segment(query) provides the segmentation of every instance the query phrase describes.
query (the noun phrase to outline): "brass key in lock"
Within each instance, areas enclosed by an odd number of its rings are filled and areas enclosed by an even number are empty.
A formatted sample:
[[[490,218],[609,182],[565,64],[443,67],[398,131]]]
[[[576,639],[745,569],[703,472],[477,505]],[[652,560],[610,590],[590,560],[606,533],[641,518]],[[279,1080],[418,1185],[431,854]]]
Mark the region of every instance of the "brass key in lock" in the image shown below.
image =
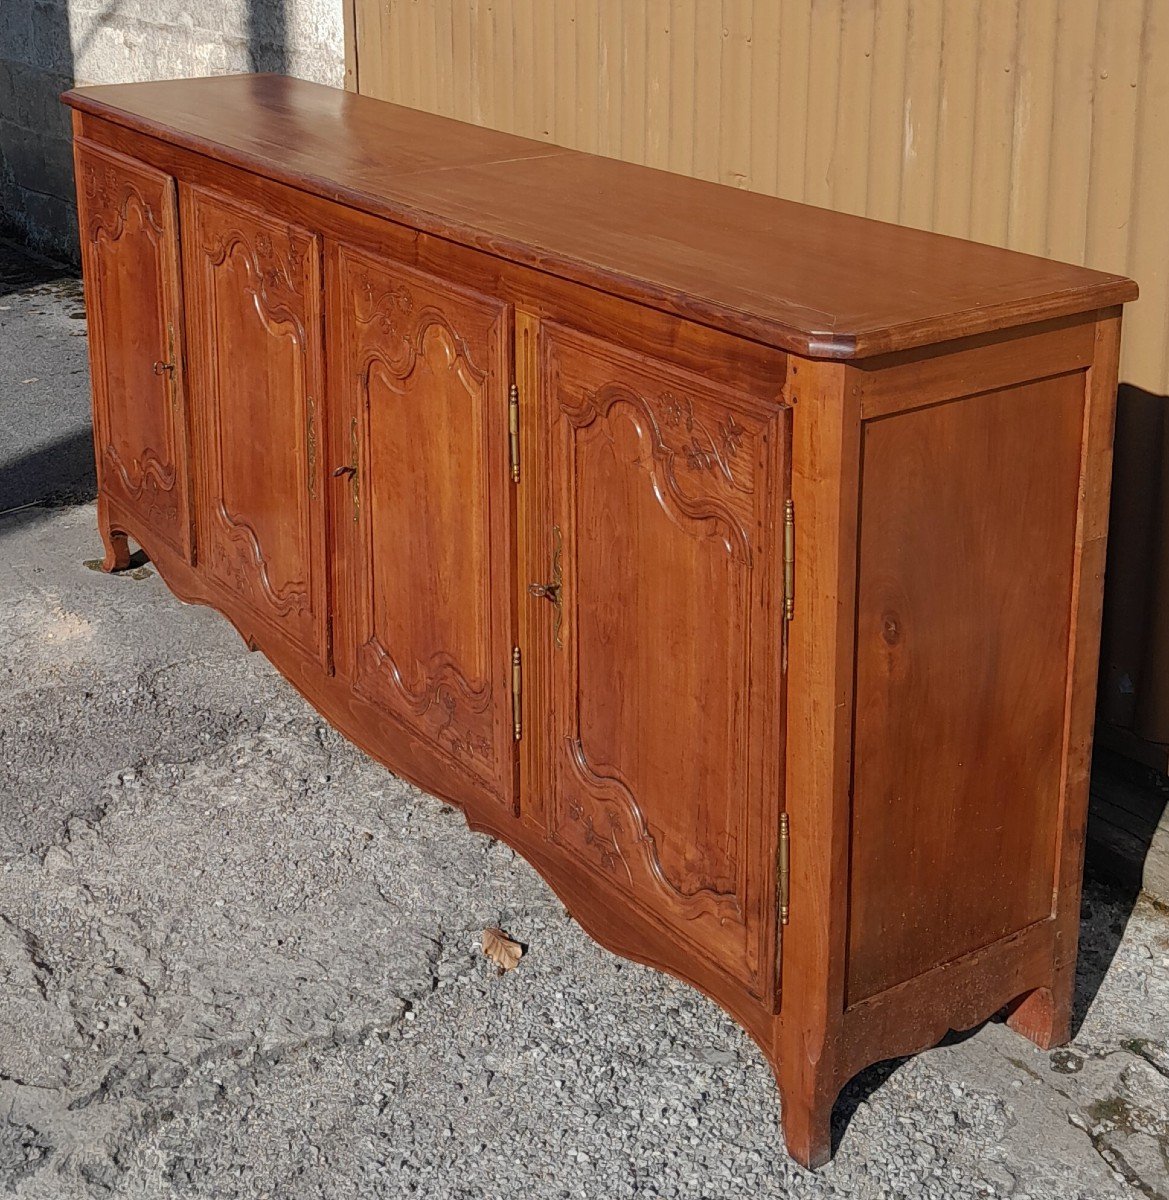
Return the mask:
[[[551,583],[529,583],[528,591],[534,597],[547,599],[555,608],[554,626],[554,640],[557,648],[562,648],[561,627],[563,613],[562,556],[562,538],[559,526],[553,526],[553,536],[554,544]]]

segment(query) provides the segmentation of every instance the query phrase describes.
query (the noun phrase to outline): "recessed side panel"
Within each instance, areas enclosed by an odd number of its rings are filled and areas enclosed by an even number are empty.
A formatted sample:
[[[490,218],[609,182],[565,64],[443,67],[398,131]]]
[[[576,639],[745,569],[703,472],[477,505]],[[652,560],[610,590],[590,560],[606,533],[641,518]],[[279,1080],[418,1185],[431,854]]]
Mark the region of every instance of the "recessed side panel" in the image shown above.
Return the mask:
[[[1078,372],[868,421],[863,428],[860,522],[847,1001],[849,1005],[1051,916],[1053,911],[1069,651],[1070,611],[1085,390],[1085,374]]]

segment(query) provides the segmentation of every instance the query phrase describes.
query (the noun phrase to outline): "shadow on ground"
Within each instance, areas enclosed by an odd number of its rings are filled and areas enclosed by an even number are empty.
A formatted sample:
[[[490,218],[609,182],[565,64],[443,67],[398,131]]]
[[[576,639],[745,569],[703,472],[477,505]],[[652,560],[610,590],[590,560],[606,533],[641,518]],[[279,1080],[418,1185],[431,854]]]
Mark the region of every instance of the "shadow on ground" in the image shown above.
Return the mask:
[[[15,459],[6,459],[0,469],[0,514],[31,503],[53,506],[82,503],[94,498],[96,494],[92,434],[87,430],[71,434],[47,446]]]
[[[1072,1021],[1072,1043],[1076,1041],[1103,986],[1122,943],[1129,921],[1141,895],[1139,886],[1122,884],[1089,860],[1085,873],[1084,889],[1081,901],[1081,928]],[[838,1147],[854,1116],[899,1069],[911,1061],[913,1055],[879,1062],[858,1074],[842,1090],[833,1114],[833,1141]],[[978,1034],[986,1025],[1004,1022],[1005,1015],[1001,1014],[968,1031],[950,1031],[937,1048],[957,1046]]]
[[[85,312],[81,282],[74,268],[0,238],[0,513],[30,505],[76,504],[92,499],[96,490],[90,411]]]
[[[80,295],[79,274],[74,266],[32,251],[9,239],[0,238],[0,298],[19,292],[23,292],[64,281]]]

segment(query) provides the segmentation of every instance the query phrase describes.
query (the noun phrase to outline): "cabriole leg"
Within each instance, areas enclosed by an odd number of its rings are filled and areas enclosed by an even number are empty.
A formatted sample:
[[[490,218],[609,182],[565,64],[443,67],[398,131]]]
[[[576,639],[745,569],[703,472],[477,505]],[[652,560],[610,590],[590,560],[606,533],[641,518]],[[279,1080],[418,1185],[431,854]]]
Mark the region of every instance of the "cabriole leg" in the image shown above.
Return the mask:
[[[98,527],[105,551],[101,566],[102,571],[109,573],[126,569],[130,562],[130,553],[127,536],[123,531],[115,529],[111,524],[107,508],[99,497],[98,506]]]

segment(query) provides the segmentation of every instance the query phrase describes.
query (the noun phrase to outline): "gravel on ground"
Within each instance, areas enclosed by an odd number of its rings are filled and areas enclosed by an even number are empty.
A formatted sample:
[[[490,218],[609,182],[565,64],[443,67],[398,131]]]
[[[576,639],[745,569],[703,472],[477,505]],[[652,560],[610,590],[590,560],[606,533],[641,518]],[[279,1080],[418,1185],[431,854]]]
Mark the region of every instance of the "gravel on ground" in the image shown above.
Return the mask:
[[[677,981],[604,952],[579,929],[535,872],[505,845],[468,831],[458,811],[400,781],[348,744],[213,612],[180,604],[150,567],[111,578],[85,565],[101,553],[90,502],[85,467],[71,450],[85,426],[85,359],[76,285],[28,272],[0,294],[0,484],[9,488],[0,533],[0,1193],[29,1200],[402,1197],[507,1199],[1012,1197],[1016,1200],[1169,1200],[1169,915],[1090,880],[1085,896],[1076,1039],[1069,1048],[1046,1054],[994,1021],[907,1061],[878,1065],[848,1087],[836,1111],[837,1154],[818,1174],[795,1167],[782,1151],[775,1084],[757,1047],[711,1002]],[[516,969],[501,975],[479,950],[486,925],[499,926],[529,948]]]

